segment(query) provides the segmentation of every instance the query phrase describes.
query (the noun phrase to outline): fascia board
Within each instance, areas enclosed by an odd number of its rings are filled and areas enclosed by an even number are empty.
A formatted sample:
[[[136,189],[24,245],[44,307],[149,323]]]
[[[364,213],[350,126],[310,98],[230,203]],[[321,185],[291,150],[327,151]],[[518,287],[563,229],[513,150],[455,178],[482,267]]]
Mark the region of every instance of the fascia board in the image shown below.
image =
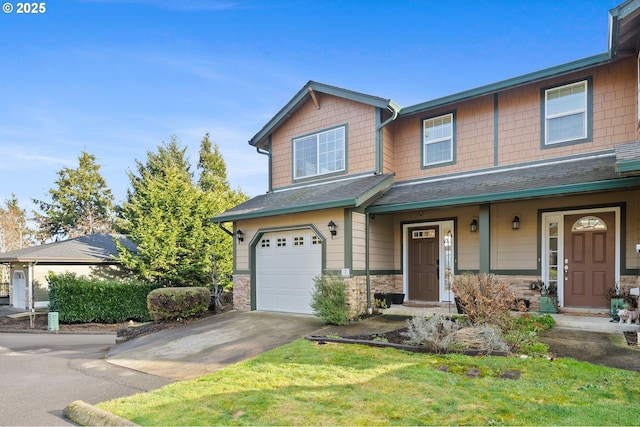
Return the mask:
[[[254,137],[249,140],[249,144],[253,146],[257,146],[284,120],[293,114],[300,105],[308,96],[309,89],[356,102],[374,106],[380,108],[385,108],[389,107],[399,109],[396,103],[390,99],[386,99],[324,84],[310,81],[269,121]]]
[[[285,215],[320,210],[336,208],[357,208],[368,202],[373,198],[387,189],[394,183],[394,176],[390,175],[376,185],[356,196],[326,202],[290,207],[265,210],[257,210],[253,212],[248,212],[228,215],[222,214],[212,218],[211,221],[215,223],[231,222],[243,219],[249,219],[267,216]]]
[[[634,177],[621,179],[584,183],[517,191],[449,198],[450,199],[443,199],[420,201],[382,206],[374,206],[366,209],[366,213],[387,213],[422,209],[465,205],[485,203],[553,196],[627,188],[640,186],[640,177]]]
[[[636,172],[640,171],[640,160],[630,160],[628,161],[619,161],[615,163],[615,170],[617,173],[621,173]]]
[[[421,112],[427,110],[498,92],[538,81],[603,64],[609,61],[610,57],[609,53],[603,53],[575,61],[519,76],[454,94],[411,106],[402,108],[399,114],[402,117]]]
[[[257,211],[227,215],[223,214],[212,218],[211,221],[215,223],[233,222],[234,221],[258,218],[270,216],[274,216],[294,214],[326,209],[354,207],[358,204],[358,197],[332,201],[308,205]]]

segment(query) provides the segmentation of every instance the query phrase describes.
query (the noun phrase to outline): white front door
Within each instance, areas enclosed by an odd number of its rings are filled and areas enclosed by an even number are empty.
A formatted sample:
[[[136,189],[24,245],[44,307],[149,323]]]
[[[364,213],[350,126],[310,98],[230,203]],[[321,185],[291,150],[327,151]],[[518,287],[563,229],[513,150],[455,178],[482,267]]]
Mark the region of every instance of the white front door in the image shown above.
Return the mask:
[[[17,270],[13,272],[12,283],[12,303],[13,307],[27,309],[26,284],[26,278],[24,272],[21,270]]]
[[[256,310],[311,314],[313,311],[310,306],[312,293],[315,283],[314,279],[322,274],[322,241],[310,230],[267,233],[257,242],[256,251]]]

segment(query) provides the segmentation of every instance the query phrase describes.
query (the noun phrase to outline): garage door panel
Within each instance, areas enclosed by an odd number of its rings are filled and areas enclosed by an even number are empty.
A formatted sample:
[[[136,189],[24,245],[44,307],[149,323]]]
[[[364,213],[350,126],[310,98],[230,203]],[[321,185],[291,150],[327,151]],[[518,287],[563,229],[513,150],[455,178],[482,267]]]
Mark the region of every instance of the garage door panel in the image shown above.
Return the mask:
[[[256,248],[256,306],[258,310],[300,313],[313,313],[310,306],[312,292],[314,285],[314,279],[321,274],[321,245],[319,241],[313,245],[313,233],[269,233],[263,237]]]

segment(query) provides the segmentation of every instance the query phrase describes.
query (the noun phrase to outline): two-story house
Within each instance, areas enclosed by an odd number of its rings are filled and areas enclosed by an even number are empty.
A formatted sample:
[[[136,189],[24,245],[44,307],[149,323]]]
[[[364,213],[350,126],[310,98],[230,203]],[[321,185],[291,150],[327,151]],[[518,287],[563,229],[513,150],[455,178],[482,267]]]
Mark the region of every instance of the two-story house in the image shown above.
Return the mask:
[[[537,279],[557,288],[560,307],[592,308],[607,307],[607,291],[617,285],[637,287],[640,268],[640,210],[639,74],[640,0],[630,0],[610,11],[609,50],[605,53],[404,108],[394,101],[310,81],[248,142],[269,159],[269,191],[215,217],[215,222],[234,224],[234,304],[237,309],[308,313],[315,276],[331,273],[343,276],[348,284],[353,304],[369,304],[374,292],[404,292],[406,302],[450,302],[453,277],[466,272],[489,272],[516,286],[521,295],[536,299],[528,284]]]

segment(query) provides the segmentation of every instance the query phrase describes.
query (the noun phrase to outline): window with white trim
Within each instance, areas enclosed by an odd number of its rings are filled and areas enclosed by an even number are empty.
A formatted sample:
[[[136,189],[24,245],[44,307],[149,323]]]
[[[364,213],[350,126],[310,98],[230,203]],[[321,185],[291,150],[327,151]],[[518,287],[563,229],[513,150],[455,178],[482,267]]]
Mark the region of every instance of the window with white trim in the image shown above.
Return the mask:
[[[429,166],[453,161],[454,139],[454,117],[453,112],[445,115],[423,120],[423,166]]]
[[[544,141],[545,145],[554,144],[588,138],[588,81],[582,81],[544,90],[544,108],[545,114]]]
[[[346,129],[345,125],[340,127],[293,139],[294,163],[294,179],[304,178],[331,173],[345,171],[345,149]]]

